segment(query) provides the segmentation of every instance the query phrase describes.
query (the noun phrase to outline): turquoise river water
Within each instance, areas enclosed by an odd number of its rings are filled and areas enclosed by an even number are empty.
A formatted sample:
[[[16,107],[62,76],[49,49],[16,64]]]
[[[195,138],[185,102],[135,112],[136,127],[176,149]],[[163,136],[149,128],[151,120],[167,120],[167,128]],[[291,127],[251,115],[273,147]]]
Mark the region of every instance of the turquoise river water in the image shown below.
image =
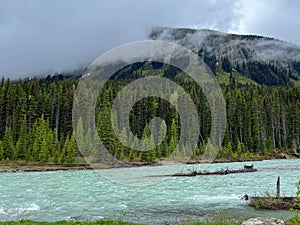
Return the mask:
[[[295,185],[300,174],[300,160],[295,159],[291,160],[273,160],[254,162],[247,162],[247,165],[252,164],[260,171],[253,173],[232,174],[223,176],[171,177],[161,181],[154,177],[145,176],[148,170],[158,174],[169,166],[162,166],[114,169],[103,170],[105,177],[96,171],[67,171],[45,172],[11,173],[0,173],[0,221],[27,219],[42,221],[52,221],[76,219],[80,220],[115,219],[121,218],[126,221],[153,224],[172,224],[197,219],[202,220],[219,217],[228,217],[242,219],[255,216],[271,216],[286,219],[292,216],[292,212],[255,210],[247,206],[247,202],[239,199],[244,194],[253,195],[263,195],[267,192],[275,193],[277,176],[281,176],[281,194],[287,196],[294,196],[296,192]],[[135,184],[147,184],[147,181],[157,181],[151,185],[135,186],[125,184],[121,182],[114,182],[106,177],[118,176],[126,180],[126,173],[136,177]],[[223,168],[242,168],[245,163],[222,163],[220,164],[212,164],[206,169],[213,171]],[[195,169],[200,169],[200,165],[188,165],[182,170]]]

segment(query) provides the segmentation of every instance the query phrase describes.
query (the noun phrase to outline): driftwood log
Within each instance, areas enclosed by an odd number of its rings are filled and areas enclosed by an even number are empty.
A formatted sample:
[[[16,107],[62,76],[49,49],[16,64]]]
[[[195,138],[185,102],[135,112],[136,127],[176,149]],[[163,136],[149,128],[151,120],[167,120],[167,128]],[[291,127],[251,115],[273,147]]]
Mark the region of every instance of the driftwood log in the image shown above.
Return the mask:
[[[204,171],[197,171],[193,170],[192,172],[188,173],[180,173],[174,174],[171,176],[199,176],[216,175],[225,175],[239,173],[255,172],[258,170],[256,169],[255,169],[253,165],[249,166],[246,166],[245,164],[244,169],[239,169],[231,170],[227,168],[212,172]]]
[[[227,168],[211,172],[207,171],[198,171],[194,170],[190,172],[184,173],[178,173],[170,175],[165,175],[149,176],[152,177],[171,177],[169,176],[176,177],[185,177],[200,176],[217,175],[226,175],[230,174],[243,173],[255,172],[258,170],[252,167],[251,168],[247,168],[246,170],[245,166],[243,169],[239,169],[231,170]]]

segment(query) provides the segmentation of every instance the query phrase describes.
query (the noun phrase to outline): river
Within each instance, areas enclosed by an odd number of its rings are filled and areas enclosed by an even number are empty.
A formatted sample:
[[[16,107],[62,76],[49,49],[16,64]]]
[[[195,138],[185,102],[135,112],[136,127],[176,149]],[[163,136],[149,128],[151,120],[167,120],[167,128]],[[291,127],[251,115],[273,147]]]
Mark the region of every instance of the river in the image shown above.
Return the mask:
[[[127,174],[134,174],[140,182],[155,181],[156,177],[145,177],[144,174],[149,170],[159,173],[169,166],[162,166],[131,168],[111,169],[101,171],[106,177],[93,170],[85,171],[28,172],[24,173],[0,173],[0,221],[27,219],[41,221],[54,221],[75,219],[79,220],[116,219],[121,218],[126,221],[153,224],[160,224],[182,222],[196,219],[203,220],[214,218],[230,217],[240,219],[261,216],[269,216],[286,219],[292,216],[292,212],[284,211],[273,211],[255,210],[247,206],[245,201],[240,200],[240,196],[246,194],[254,196],[263,195],[267,192],[275,194],[277,176],[281,176],[281,194],[287,196],[294,196],[296,192],[295,185],[300,174],[300,159],[291,160],[272,160],[253,162],[247,162],[247,166],[253,163],[258,172],[226,175],[187,177],[172,177],[149,185],[137,186],[127,185],[121,182],[114,182],[106,178],[118,174],[125,179]],[[245,163],[221,163],[219,164],[212,164],[206,169],[212,171],[223,168],[242,168]],[[199,169],[200,165],[188,165],[182,170]]]

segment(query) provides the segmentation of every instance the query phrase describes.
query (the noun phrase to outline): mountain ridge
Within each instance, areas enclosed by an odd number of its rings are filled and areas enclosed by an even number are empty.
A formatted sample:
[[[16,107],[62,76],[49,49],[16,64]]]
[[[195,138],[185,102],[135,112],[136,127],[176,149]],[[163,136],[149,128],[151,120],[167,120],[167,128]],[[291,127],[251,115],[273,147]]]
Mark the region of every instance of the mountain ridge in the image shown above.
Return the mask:
[[[295,54],[298,60],[300,60],[300,47],[296,44],[284,41],[276,38],[252,34],[237,34],[221,32],[216,30],[206,29],[181,28],[160,27],[154,27],[150,33],[148,38],[155,40],[159,39],[172,41],[174,42],[178,42],[179,44],[186,45],[184,42],[192,42],[188,44],[195,46],[185,46],[190,48],[192,47],[196,48],[203,47],[200,45],[207,44],[211,44],[207,38],[211,38],[212,41],[217,41],[219,40],[222,45],[229,42],[242,41],[238,44],[245,44],[247,45],[256,43],[254,41],[266,41],[268,45],[273,44],[281,44],[285,46],[278,46],[281,47],[286,47],[285,51],[286,50],[294,50],[294,55],[291,56],[290,59],[294,59]],[[195,40],[199,42],[197,47]],[[256,46],[258,47],[264,47],[266,46]],[[254,42],[255,43],[250,43],[250,41]],[[206,41],[206,43],[202,42]]]
[[[233,70],[237,71],[240,75],[251,79],[259,84],[269,85],[267,86],[289,85],[297,83],[300,77],[300,48],[298,45],[280,40],[275,38],[256,35],[251,35],[230,34],[213,30],[205,29],[179,28],[159,27],[154,27],[149,35],[149,39],[156,40],[171,41],[188,48],[203,58],[214,73],[218,76],[217,70],[218,64],[221,64],[223,71],[229,73]]]

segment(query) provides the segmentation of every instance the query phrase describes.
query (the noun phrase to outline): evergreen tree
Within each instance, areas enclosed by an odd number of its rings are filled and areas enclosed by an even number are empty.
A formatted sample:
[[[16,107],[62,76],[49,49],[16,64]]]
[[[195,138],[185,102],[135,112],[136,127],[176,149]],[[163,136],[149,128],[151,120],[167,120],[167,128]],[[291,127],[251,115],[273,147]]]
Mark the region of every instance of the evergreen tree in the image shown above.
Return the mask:
[[[28,138],[27,129],[26,118],[24,118],[21,123],[22,123],[21,126],[18,140],[16,144],[16,146],[17,158],[23,160],[26,158],[26,154],[28,146]]]
[[[0,141],[0,161],[3,161],[5,159],[4,156],[4,150],[2,141]]]
[[[58,138],[58,133],[56,129],[54,131],[54,146],[53,161],[55,164],[59,163],[61,154],[61,146],[60,142]]]
[[[66,158],[65,162],[70,165],[73,165],[75,161],[77,154],[77,145],[76,145],[74,133],[73,132],[68,141],[67,138],[65,144],[64,149],[65,154],[66,152]]]
[[[5,134],[3,140],[4,157],[5,159],[14,160],[18,157],[17,156],[14,144],[13,143],[12,132],[10,128],[7,128],[5,132]]]
[[[39,161],[44,162],[48,162],[49,160],[49,150],[47,144],[47,139],[43,139],[41,144],[40,148],[39,152],[40,150],[39,157]]]

